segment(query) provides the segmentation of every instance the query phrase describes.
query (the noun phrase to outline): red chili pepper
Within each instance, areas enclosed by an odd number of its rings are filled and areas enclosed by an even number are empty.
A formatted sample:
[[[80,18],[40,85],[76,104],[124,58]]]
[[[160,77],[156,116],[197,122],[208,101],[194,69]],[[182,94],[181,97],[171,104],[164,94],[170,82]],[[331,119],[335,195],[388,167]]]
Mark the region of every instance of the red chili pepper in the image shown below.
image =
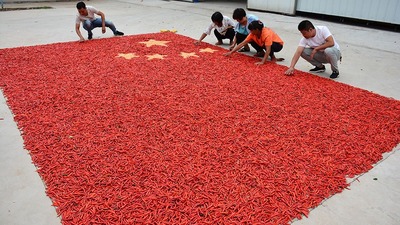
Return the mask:
[[[295,218],[307,217],[310,209],[319,205],[323,200],[349,186],[345,179],[367,171],[382,158],[382,153],[392,150],[400,141],[400,102],[373,93],[299,71],[292,77],[284,76],[285,67],[272,62],[258,67],[253,64],[257,59],[240,54],[227,58],[222,54],[226,49],[207,44],[195,46],[190,38],[167,32],[94,40],[85,44],[63,43],[0,50],[0,59],[8,63],[0,66],[0,84],[23,137],[25,146],[46,186],[46,190],[64,224],[288,224]],[[148,47],[138,42],[151,40],[168,41],[167,46],[155,45]],[[129,59],[117,56],[122,53],[140,56]],[[148,60],[146,55],[165,55],[164,59],[158,58]],[[199,57],[182,57],[180,52],[193,53]],[[219,50],[213,53],[199,50],[204,48]]]

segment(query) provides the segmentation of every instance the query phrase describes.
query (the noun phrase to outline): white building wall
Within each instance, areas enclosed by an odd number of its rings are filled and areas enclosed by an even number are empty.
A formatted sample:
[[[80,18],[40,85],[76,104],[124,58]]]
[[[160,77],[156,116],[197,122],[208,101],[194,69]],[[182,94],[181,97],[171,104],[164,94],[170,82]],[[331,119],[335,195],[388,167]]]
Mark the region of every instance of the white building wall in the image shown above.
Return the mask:
[[[322,0],[297,0],[297,5],[296,10],[298,11],[322,14],[346,17],[367,20],[390,23],[396,24],[400,24],[400,0]]]
[[[292,15],[296,14],[295,13],[295,6],[296,0],[248,0],[247,3],[247,8],[250,9],[261,10],[273,12],[277,12]]]
[[[372,21],[396,24],[400,25],[400,0],[248,0],[247,3],[248,9],[262,10],[287,14],[293,14],[297,11],[321,14],[367,20]]]

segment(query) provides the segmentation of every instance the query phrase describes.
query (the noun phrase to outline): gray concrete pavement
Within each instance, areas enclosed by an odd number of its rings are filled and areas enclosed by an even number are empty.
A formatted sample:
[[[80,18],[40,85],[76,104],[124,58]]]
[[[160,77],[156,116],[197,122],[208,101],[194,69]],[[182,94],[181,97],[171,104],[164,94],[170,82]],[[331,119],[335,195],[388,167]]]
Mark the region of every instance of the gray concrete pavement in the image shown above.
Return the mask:
[[[393,225],[400,224],[400,172],[400,155],[399,146],[391,152],[384,155],[384,159],[369,172],[358,177],[358,181],[353,181],[349,189],[328,199],[310,213],[309,217],[293,223],[297,225],[304,224],[313,225],[322,224],[326,225],[347,224],[357,225],[380,224]],[[1,94],[0,102],[0,224],[13,224],[17,225],[28,224],[60,224],[50,200],[45,194],[44,186],[31,161],[29,154],[23,147],[23,142],[10,111]],[[400,76],[398,72],[400,55],[400,33],[378,30],[311,19],[317,25],[327,25],[341,46],[344,59],[340,65],[340,76],[335,81],[344,83],[392,98],[400,100]],[[108,18],[114,22],[118,29],[129,35],[158,32],[162,29],[176,29],[179,34],[198,39],[209,21],[213,11],[220,11],[226,15],[231,16],[234,9],[238,7],[246,8],[246,1],[206,1],[199,3],[191,3],[176,1],[146,0],[117,0],[113,1],[99,0],[92,0],[87,2],[104,12]],[[12,4],[5,3],[5,7],[49,6],[53,9],[13,11],[0,12],[0,48],[8,48],[62,42],[77,41],[78,37],[74,30],[74,21],[76,13],[75,2],[51,2]],[[305,18],[260,12],[249,12],[258,16],[269,27],[273,28],[285,42],[284,48],[277,56],[287,59],[280,64],[288,66],[300,38],[296,25]],[[300,59],[296,68],[307,72],[312,66]],[[105,38],[113,36],[109,30],[103,35],[99,29],[94,31],[94,38]],[[207,36],[204,41],[210,43],[215,43],[215,36]],[[329,77],[330,71],[328,70],[318,76]],[[0,64],[6,63],[0,57]]]

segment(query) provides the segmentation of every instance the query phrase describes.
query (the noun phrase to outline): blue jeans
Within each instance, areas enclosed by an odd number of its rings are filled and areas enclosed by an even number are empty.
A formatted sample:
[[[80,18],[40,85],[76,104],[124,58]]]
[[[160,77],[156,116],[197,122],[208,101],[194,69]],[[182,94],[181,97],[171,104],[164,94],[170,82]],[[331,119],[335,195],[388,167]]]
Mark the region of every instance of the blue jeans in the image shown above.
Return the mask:
[[[96,18],[96,19],[92,21],[88,20],[86,20],[81,24],[83,24],[83,28],[88,31],[88,34],[92,35],[92,30],[97,27],[102,27],[102,19],[100,18]],[[105,26],[111,29],[115,35],[116,31],[117,31],[115,26],[111,21],[105,20]]]

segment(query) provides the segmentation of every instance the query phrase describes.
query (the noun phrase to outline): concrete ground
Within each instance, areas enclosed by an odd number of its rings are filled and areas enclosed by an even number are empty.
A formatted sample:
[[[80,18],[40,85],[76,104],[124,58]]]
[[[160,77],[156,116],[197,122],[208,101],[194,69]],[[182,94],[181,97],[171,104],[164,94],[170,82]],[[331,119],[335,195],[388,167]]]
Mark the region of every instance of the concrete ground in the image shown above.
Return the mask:
[[[385,155],[383,159],[370,171],[359,176],[357,180],[350,180],[351,184],[350,189],[333,196],[311,211],[309,217],[292,223],[296,225],[340,225],[346,224],[359,225],[400,225],[400,145]],[[1,91],[0,94],[0,224],[13,225],[53,225],[61,223],[50,200],[46,195],[44,186],[31,161],[29,154],[23,147],[23,141]],[[400,33],[379,30],[310,19],[317,25],[327,25],[341,46],[343,61],[340,65],[340,76],[335,81],[344,83],[395,99],[400,100],[400,77],[399,72],[400,46]],[[113,21],[119,29],[129,35],[158,32],[162,29],[176,29],[179,34],[198,39],[210,20],[211,14],[215,11],[220,11],[231,18],[234,8],[246,8],[246,0],[227,1],[205,0],[200,3],[191,3],[179,1],[145,0],[92,0],[86,3],[92,5],[104,12],[107,18]],[[9,48],[63,42],[78,41],[74,28],[76,10],[74,1],[13,4],[5,2],[4,7],[51,6],[51,9],[24,10],[0,12],[0,48]],[[257,15],[267,26],[273,28],[285,42],[284,49],[276,56],[286,58],[280,64],[288,66],[301,36],[297,29],[297,24],[305,18],[251,11],[250,13]],[[94,38],[105,38],[113,36],[109,29],[104,35],[98,28],[94,33]],[[300,59],[296,68],[307,72],[312,66]],[[205,38],[205,42],[212,43],[216,41],[213,35]],[[329,77],[330,69],[318,76]],[[0,67],[5,63],[0,57]]]

